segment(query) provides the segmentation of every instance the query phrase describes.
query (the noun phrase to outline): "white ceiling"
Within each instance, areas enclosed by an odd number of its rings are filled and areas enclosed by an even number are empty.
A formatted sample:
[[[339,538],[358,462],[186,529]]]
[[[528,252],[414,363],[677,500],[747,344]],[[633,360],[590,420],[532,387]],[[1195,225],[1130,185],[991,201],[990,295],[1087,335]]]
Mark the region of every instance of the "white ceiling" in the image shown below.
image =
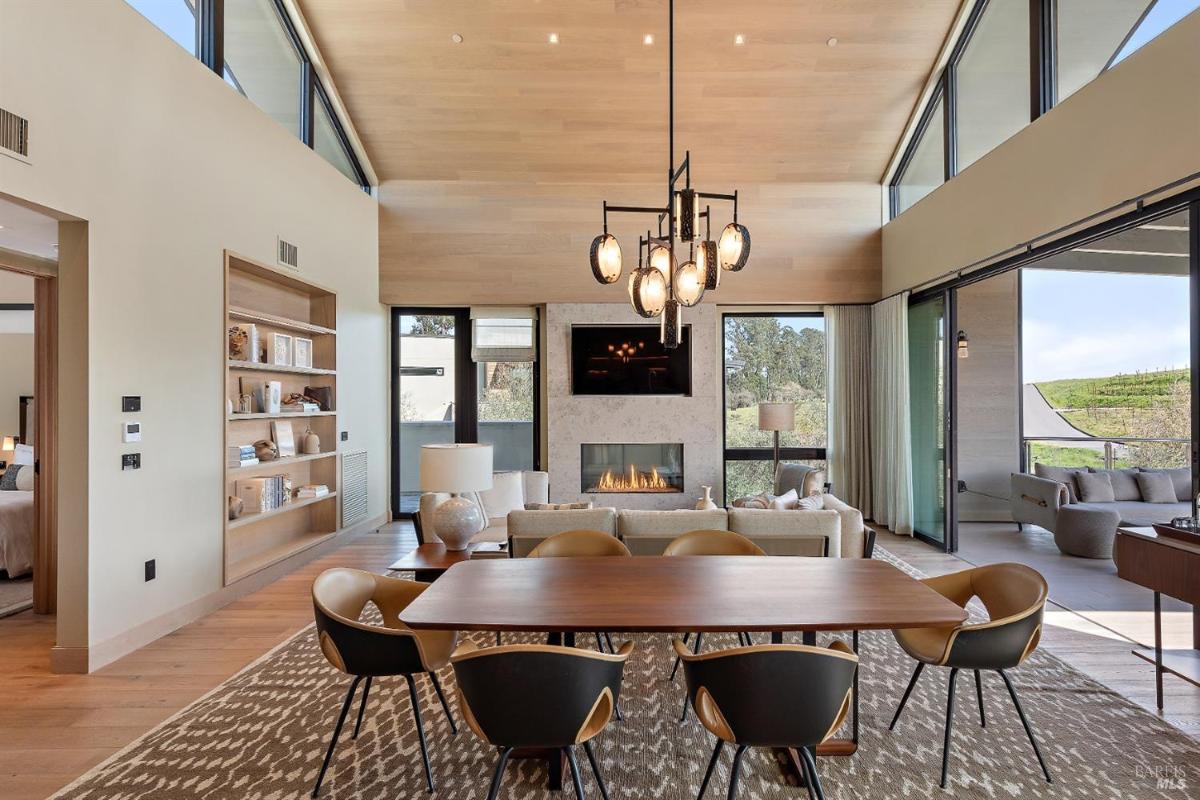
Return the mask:
[[[39,257],[57,260],[58,226],[57,220],[0,197],[0,247]]]

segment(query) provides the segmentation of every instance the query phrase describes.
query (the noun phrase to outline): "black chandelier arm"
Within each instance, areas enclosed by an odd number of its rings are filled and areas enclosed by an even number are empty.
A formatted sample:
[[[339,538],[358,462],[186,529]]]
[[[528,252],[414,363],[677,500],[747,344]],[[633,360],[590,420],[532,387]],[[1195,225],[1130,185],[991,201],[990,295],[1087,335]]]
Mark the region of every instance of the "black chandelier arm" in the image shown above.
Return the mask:
[[[732,194],[711,193],[703,192],[697,192],[698,196],[705,199],[716,200],[729,201],[734,204],[733,215],[733,222],[737,224],[738,214],[738,190],[734,190]]]

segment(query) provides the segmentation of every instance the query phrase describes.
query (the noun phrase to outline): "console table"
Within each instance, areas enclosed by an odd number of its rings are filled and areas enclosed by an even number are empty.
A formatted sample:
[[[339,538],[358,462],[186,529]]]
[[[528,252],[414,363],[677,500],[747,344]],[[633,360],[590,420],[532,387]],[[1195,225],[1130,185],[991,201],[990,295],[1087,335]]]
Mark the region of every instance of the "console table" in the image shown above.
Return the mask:
[[[1150,527],[1118,528],[1115,544],[1114,555],[1119,577],[1148,588],[1154,592],[1155,636],[1154,649],[1134,649],[1135,655],[1155,664],[1157,708],[1163,709],[1162,672],[1169,672],[1200,686],[1200,546],[1160,536]],[[1162,647],[1161,624],[1161,594],[1165,594],[1193,605],[1193,649],[1164,651]]]

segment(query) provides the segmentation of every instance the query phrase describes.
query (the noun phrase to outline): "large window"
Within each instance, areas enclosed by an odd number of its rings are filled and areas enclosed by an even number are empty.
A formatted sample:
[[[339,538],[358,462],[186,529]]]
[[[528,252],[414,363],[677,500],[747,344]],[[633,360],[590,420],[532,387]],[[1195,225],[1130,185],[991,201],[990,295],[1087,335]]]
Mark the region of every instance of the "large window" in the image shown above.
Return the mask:
[[[1029,18],[1029,0],[990,0],[956,65],[957,137],[957,171],[962,170],[1025,126],[1030,121]]]
[[[935,88],[895,169],[890,184],[891,215],[895,217],[1070,95],[1200,7],[1200,0],[975,0],[963,29],[937,79]]]
[[[126,0],[133,8],[222,77],[228,84],[299,138],[345,176],[365,190],[371,189],[366,174],[354,153],[345,129],[330,105],[326,88],[317,78],[312,62],[281,0]]]
[[[773,488],[772,466],[774,433],[758,429],[758,404],[762,402],[793,402],[795,409],[795,430],[781,432],[781,459],[802,462],[823,468],[826,455],[827,427],[824,319],[818,314],[754,314],[725,314],[724,319],[724,385],[725,495],[727,503],[743,496],[769,491]]]

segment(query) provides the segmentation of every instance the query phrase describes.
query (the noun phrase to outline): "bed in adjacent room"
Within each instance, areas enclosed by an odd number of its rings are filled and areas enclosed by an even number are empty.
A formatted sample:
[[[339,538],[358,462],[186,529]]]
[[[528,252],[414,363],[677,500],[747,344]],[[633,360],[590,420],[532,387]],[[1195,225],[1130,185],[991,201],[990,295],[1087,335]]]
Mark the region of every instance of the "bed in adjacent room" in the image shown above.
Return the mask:
[[[34,527],[34,493],[32,489],[32,466],[12,465],[0,479],[0,571],[6,573],[8,578],[16,578],[29,574],[32,570]]]

